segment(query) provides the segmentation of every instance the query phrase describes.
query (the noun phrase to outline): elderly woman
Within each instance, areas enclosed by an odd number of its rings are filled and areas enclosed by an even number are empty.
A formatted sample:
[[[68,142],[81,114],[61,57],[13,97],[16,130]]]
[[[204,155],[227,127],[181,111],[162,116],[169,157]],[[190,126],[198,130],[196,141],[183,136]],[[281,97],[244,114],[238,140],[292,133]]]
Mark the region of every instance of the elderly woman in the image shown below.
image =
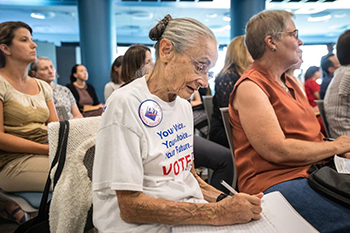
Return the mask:
[[[41,80],[28,76],[27,72],[29,64],[36,60],[36,49],[37,45],[33,42],[32,35],[32,29],[24,22],[4,22],[0,24],[0,188],[6,191],[12,192],[21,191],[43,191],[49,170],[49,163],[48,154],[49,150],[47,130],[47,124],[58,120],[52,100],[52,89],[47,83]],[[14,203],[8,202],[6,208],[7,216],[21,223],[25,220],[23,211]]]
[[[200,179],[195,173],[193,163],[193,122],[191,107],[187,100],[198,87],[207,85],[208,69],[215,64],[217,57],[217,42],[212,32],[201,23],[190,18],[173,19],[169,14],[150,31],[150,38],[156,41],[156,62],[151,74],[135,80],[114,93],[108,100],[99,128],[96,144],[96,153],[93,174],[93,184],[94,226],[101,232],[170,232],[170,224],[202,224],[223,225],[248,222],[253,219],[259,219],[261,210],[260,201],[262,194],[252,196],[242,193],[222,199],[225,195]]]
[[[74,97],[70,90],[66,87],[55,83],[54,81],[56,78],[56,71],[53,65],[51,60],[45,57],[39,56],[32,64],[31,62],[29,73],[31,76],[42,80],[46,82],[50,85],[53,90],[53,102],[56,107],[63,106],[66,110],[67,114],[70,119],[79,118],[83,117],[78,108]],[[64,119],[59,119],[62,120]]]
[[[249,193],[280,191],[301,215],[320,231],[326,232],[350,229],[350,210],[335,203],[323,197],[308,186],[307,179],[310,166],[330,158],[335,154],[341,155],[350,152],[350,137],[342,136],[331,142],[324,142],[320,128],[312,108],[308,106],[308,101],[296,83],[284,73],[288,68],[300,61],[302,41],[298,37],[298,32],[292,20],[293,14],[286,11],[274,10],[262,12],[252,17],[247,24],[245,40],[248,50],[254,60],[251,68],[245,71],[237,83],[230,98],[230,121],[233,126],[233,130],[239,190]],[[331,219],[336,219],[337,224],[333,224]]]

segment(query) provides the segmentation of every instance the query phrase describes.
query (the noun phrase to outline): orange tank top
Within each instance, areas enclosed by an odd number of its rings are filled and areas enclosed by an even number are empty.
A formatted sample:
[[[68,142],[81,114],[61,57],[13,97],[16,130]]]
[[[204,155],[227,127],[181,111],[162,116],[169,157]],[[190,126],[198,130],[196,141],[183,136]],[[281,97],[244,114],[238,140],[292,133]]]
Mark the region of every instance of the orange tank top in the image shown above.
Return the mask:
[[[276,184],[286,181],[301,177],[308,177],[308,170],[311,165],[301,166],[291,166],[276,164],[266,160],[258,154],[250,144],[246,136],[239,119],[238,113],[231,104],[237,88],[244,80],[248,79],[254,82],[262,89],[269,99],[286,138],[291,138],[309,141],[319,142],[323,140],[323,136],[320,132],[320,126],[314,113],[309,104],[307,99],[298,86],[290,77],[284,74],[285,82],[290,91],[290,94],[274,80],[271,72],[255,61],[250,69],[246,70],[236,84],[231,94],[229,104],[230,122],[233,127],[233,134],[235,150],[235,160],[238,177],[238,189],[249,194],[254,194],[263,191]]]

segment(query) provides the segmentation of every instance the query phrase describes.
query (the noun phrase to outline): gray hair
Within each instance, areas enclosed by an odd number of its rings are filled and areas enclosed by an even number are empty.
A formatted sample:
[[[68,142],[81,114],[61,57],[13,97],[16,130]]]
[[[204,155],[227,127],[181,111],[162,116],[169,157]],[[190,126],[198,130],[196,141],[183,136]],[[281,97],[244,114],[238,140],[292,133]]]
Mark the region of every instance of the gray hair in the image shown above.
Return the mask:
[[[38,65],[41,60],[45,60],[52,61],[48,58],[43,56],[38,56],[35,61],[30,64],[30,68],[28,72],[28,75],[32,77],[35,77],[35,71],[36,73],[38,69]]]
[[[194,19],[190,18],[177,18],[173,19],[169,14],[163,18],[155,27],[150,30],[149,35],[150,39],[157,42],[155,45],[156,51],[156,56],[158,59],[159,53],[158,49],[159,43],[163,38],[165,38],[171,41],[173,45],[176,52],[181,54],[185,50],[189,48],[193,47],[199,43],[198,39],[202,37],[210,38],[216,41],[215,35],[213,33],[209,28],[202,23]]]
[[[288,20],[295,16],[290,12],[282,10],[269,10],[267,11],[263,11],[253,16],[248,22],[246,26],[245,39],[245,43],[248,50],[254,60],[258,59],[262,57],[265,51],[265,38],[269,35],[278,40],[280,40],[281,36],[280,32],[284,31],[288,25]]]

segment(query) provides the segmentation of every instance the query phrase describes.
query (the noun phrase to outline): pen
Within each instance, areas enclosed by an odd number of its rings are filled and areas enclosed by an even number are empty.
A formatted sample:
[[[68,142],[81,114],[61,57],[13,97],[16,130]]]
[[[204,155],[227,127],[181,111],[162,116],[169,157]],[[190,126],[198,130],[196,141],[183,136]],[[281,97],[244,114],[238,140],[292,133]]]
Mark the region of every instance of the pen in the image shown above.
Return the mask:
[[[233,194],[237,194],[238,192],[229,185],[223,180],[222,179],[220,183],[226,188]]]

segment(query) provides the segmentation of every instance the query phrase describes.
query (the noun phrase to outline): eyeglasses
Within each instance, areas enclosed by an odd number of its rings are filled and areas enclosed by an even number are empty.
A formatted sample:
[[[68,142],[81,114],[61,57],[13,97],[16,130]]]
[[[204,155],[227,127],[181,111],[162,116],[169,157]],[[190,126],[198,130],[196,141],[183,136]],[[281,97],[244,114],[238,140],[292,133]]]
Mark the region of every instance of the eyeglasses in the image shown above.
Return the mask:
[[[278,32],[281,33],[286,33],[290,36],[292,36],[296,39],[298,39],[298,29],[293,30],[295,31],[283,32]]]
[[[208,64],[203,63],[196,60],[191,56],[188,54],[184,52],[192,61],[195,66],[197,72],[204,74],[202,75],[207,75],[209,70],[209,68]]]

